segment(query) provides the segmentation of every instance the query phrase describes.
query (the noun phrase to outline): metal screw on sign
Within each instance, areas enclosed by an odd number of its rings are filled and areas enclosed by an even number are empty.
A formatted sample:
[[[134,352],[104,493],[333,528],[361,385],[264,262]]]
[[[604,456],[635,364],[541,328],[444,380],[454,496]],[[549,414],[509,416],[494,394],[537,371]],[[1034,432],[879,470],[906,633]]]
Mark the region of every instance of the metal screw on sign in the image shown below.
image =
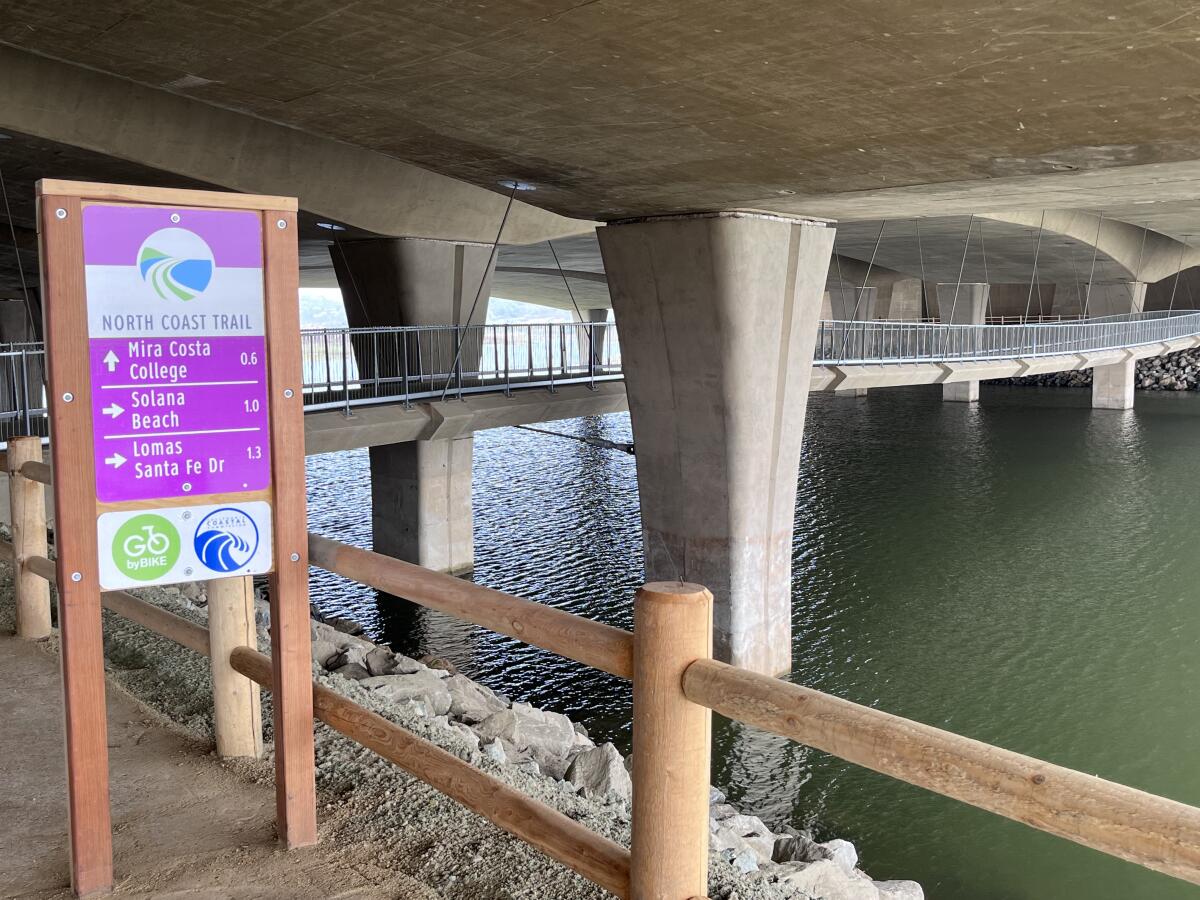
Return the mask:
[[[278,219],[276,224],[279,229],[286,229],[287,225],[286,221],[282,219]]]
[[[296,562],[298,562],[300,558],[298,553],[292,553],[290,557],[291,561]]]
[[[82,579],[82,574],[79,572],[73,572],[70,577],[73,582],[80,582]]]
[[[63,401],[68,403],[74,401],[74,396],[71,392],[67,392],[62,395]]]
[[[192,488],[191,482],[186,482],[181,485],[183,491],[190,492]]]
[[[289,399],[293,397],[294,393],[292,389],[285,389],[283,393],[285,398]]]
[[[173,213],[170,217],[170,221],[177,224],[181,221],[180,217],[178,213]]]
[[[67,218],[67,211],[63,208],[58,208],[55,212],[56,218],[62,220]]]

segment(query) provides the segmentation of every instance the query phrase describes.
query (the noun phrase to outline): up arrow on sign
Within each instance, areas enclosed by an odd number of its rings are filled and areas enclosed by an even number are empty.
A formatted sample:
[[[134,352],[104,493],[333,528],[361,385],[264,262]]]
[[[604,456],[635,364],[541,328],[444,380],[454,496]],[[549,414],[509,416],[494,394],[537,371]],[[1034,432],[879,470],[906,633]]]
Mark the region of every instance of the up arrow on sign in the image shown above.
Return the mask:
[[[109,350],[103,360],[108,370],[108,372],[113,373],[120,360],[112,350]]]
[[[105,458],[105,464],[113,466],[115,468],[121,467],[127,460],[124,456],[119,453],[114,453],[113,455]]]

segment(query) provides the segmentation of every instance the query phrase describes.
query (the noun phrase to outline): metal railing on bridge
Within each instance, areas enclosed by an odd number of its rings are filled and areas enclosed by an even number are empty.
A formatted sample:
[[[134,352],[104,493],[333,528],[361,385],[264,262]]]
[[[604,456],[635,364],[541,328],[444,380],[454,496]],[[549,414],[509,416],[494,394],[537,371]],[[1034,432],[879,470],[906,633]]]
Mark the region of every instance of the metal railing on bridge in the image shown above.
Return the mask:
[[[620,350],[616,327],[612,324],[572,323],[332,329],[302,332],[302,352],[306,409],[311,410],[385,402],[435,400],[482,392],[510,392],[515,387],[545,387],[551,389],[566,383],[587,383],[622,378]]]
[[[303,388],[307,412],[382,403],[410,403],[525,388],[556,389],[564,384],[595,384],[624,377],[618,333],[615,324],[559,323],[309,330],[302,332]],[[954,325],[923,321],[821,321],[818,329],[813,365],[880,364],[983,360],[1071,354],[1123,348],[1200,334],[1200,312],[1189,310],[1050,321],[1029,319],[1002,324]],[[44,348],[41,343],[0,344],[0,444],[15,434],[47,435],[43,379]]]
[[[959,325],[897,321],[821,321],[814,357],[814,364],[912,363],[938,361],[973,361],[1059,355],[1118,349],[1200,334],[1200,311],[1154,312],[1049,322],[1022,322],[999,325]]]

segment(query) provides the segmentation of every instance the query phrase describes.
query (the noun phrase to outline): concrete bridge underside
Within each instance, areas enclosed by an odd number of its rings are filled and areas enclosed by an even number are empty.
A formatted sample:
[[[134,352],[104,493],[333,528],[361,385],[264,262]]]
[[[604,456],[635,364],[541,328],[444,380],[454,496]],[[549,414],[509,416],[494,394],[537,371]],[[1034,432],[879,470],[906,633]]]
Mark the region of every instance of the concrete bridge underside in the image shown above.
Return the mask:
[[[1114,310],[1184,305],[1193,277],[1160,287],[1200,261],[1200,146],[1183,125],[1200,113],[1200,99],[1178,72],[1193,67],[1200,12],[1172,2],[1138,4],[1115,12],[1078,1],[1013,8],[936,2],[818,6],[773,1],[737,17],[720,0],[483,5],[375,4],[130,4],[109,0],[47,4],[16,0],[0,23],[0,151],[14,240],[0,240],[0,294],[38,301],[31,182],[45,176],[299,195],[305,271],[330,285],[332,264],[350,314],[373,326],[482,322],[488,293],[569,305],[558,269],[566,269],[583,316],[611,304],[620,332],[635,439],[649,577],[678,573],[714,589],[719,650],[735,663],[775,672],[787,665],[792,503],[808,392],[939,381],[944,384],[1090,365],[1126,373],[1132,360],[1064,359],[886,367],[812,367],[823,294],[851,296],[832,318],[860,318],[859,287],[888,319],[940,315],[940,283],[971,283],[969,313],[1081,312],[1082,267]],[[361,410],[348,423],[314,415],[309,439],[329,446],[340,428],[368,443],[392,434],[397,442],[371,444],[381,544],[443,569],[470,565],[462,545],[428,561],[395,521],[435,524],[461,505],[472,429],[500,415],[477,397],[456,408]],[[515,246],[562,239],[560,261],[517,247],[489,261],[513,179],[537,188],[515,198],[501,242]],[[619,391],[610,387],[577,403],[576,410],[615,408]],[[519,392],[505,416],[553,417]],[[991,257],[973,272],[972,233]],[[1114,384],[1114,406],[1124,403],[1129,379]]]

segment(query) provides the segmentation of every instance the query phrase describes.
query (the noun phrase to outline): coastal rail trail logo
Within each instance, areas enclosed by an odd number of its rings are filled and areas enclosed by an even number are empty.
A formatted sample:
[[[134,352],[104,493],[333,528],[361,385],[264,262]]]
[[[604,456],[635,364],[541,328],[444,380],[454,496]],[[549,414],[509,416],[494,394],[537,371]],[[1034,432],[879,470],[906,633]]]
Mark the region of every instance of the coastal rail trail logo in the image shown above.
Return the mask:
[[[170,227],[156,231],[148,236],[138,252],[137,265],[142,278],[161,299],[188,301],[200,294],[210,285],[215,269],[213,254],[206,242],[195,233],[184,228]]]
[[[259,542],[259,532],[253,518],[245,512],[235,507],[225,507],[213,511],[203,518],[197,526],[194,538],[194,549],[199,560],[210,569],[223,573],[233,572],[246,566],[255,555]]]

